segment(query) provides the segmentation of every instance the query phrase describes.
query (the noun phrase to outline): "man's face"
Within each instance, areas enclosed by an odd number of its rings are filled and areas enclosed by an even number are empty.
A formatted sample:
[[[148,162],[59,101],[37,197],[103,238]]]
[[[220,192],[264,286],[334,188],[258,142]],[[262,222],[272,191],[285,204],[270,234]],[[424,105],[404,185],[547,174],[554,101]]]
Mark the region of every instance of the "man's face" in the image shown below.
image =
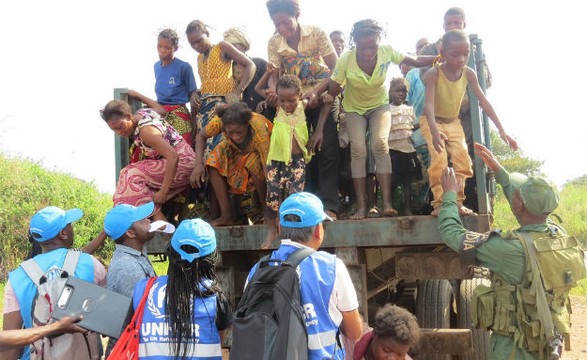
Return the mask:
[[[330,37],[332,44],[336,52],[338,57],[340,57],[340,56],[344,50],[346,45],[346,41],[343,35],[336,33],[331,36]]]
[[[149,231],[150,223],[152,222],[148,219],[150,218],[145,218],[134,223],[131,227],[135,234],[136,239],[141,243],[145,243],[152,239],[154,237],[154,233],[150,232]]]

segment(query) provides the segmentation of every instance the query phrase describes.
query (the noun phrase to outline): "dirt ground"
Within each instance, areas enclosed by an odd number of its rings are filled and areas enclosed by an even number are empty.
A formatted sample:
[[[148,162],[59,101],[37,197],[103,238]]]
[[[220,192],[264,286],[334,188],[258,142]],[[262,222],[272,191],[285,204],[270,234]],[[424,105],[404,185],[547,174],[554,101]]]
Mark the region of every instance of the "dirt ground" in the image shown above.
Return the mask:
[[[571,351],[564,351],[562,358],[564,360],[583,360],[587,359],[587,296],[571,296],[571,300],[573,313],[571,318],[572,322],[571,335]]]

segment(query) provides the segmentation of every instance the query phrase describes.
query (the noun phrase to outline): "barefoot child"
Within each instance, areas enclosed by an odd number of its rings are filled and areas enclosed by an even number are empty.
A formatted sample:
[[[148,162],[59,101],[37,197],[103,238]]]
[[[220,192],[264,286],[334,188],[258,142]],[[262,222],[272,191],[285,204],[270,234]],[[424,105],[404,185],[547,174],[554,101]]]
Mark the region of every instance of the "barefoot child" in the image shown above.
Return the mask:
[[[395,78],[391,80],[389,93],[391,116],[391,128],[388,139],[389,150],[392,166],[392,194],[398,185],[402,185],[404,215],[411,215],[411,182],[422,179],[421,166],[416,151],[411,138],[415,115],[413,106],[405,104],[408,90],[407,87],[407,80],[403,78]]]
[[[448,158],[450,157],[457,177],[463,186],[457,195],[457,199],[460,215],[473,215],[473,211],[463,206],[464,196],[464,181],[473,175],[472,164],[468,154],[466,142],[461,122],[458,117],[461,103],[469,85],[476,96],[482,109],[495,124],[502,139],[515,151],[518,144],[506,133],[493,108],[479,86],[475,72],[466,66],[469,55],[470,46],[468,36],[461,30],[452,30],[445,33],[442,39],[441,64],[433,67],[425,75],[424,81],[426,88],[425,101],[423,115],[420,122],[422,133],[426,141],[430,155],[430,164],[428,170],[429,178],[434,199],[431,204],[434,208],[432,215],[437,217],[442,200],[443,191],[440,183],[442,172],[448,165]]]
[[[266,216],[268,228],[267,238],[261,247],[268,248],[278,235],[278,212],[280,203],[288,196],[294,193],[304,191],[305,171],[306,164],[310,161],[311,156],[306,147],[309,137],[304,110],[308,103],[306,99],[301,100],[301,83],[298,77],[291,75],[283,75],[278,81],[276,86],[277,98],[277,113],[274,120],[274,124],[267,161],[267,179]],[[261,83],[266,80],[268,76],[264,76],[256,86],[265,86]],[[268,75],[272,69],[268,69]]]

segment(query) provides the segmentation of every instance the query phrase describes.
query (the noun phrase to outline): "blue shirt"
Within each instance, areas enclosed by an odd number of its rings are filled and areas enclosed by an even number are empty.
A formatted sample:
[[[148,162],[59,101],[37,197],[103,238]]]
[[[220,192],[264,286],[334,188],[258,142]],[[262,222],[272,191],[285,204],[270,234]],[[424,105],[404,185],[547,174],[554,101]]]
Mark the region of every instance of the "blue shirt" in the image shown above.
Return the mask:
[[[170,64],[163,66],[161,61],[156,62],[154,66],[155,78],[156,78],[155,89],[157,98],[157,102],[163,105],[183,105],[189,102],[190,94],[197,89],[194,74],[190,64],[179,59],[175,58]]]
[[[415,116],[414,125],[419,124],[421,114],[422,115],[425,98],[425,87],[420,77],[420,69],[414,68],[409,71],[406,75],[406,79],[409,84],[409,89],[407,99],[408,103],[414,108]],[[426,144],[425,140],[421,134],[420,128],[412,133],[412,141],[415,147],[418,147]]]

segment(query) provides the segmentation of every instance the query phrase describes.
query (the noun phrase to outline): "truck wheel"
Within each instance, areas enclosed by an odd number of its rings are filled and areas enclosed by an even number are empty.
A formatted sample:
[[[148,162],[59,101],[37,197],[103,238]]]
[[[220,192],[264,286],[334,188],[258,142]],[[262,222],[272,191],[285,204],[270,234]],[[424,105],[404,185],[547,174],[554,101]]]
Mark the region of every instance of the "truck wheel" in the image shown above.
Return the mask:
[[[462,360],[487,360],[490,356],[490,336],[489,331],[482,329],[477,329],[472,327],[471,310],[471,300],[474,290],[477,286],[482,284],[488,286],[490,285],[490,281],[482,278],[475,278],[473,279],[465,279],[461,281],[457,307],[458,315],[457,313],[458,328],[472,329],[473,351],[471,354],[464,355],[459,358]]]
[[[416,315],[420,326],[424,328],[450,328],[452,290],[451,283],[447,280],[436,279],[421,281],[418,286],[417,293]],[[438,360],[451,360],[451,355],[426,354],[425,359]]]

